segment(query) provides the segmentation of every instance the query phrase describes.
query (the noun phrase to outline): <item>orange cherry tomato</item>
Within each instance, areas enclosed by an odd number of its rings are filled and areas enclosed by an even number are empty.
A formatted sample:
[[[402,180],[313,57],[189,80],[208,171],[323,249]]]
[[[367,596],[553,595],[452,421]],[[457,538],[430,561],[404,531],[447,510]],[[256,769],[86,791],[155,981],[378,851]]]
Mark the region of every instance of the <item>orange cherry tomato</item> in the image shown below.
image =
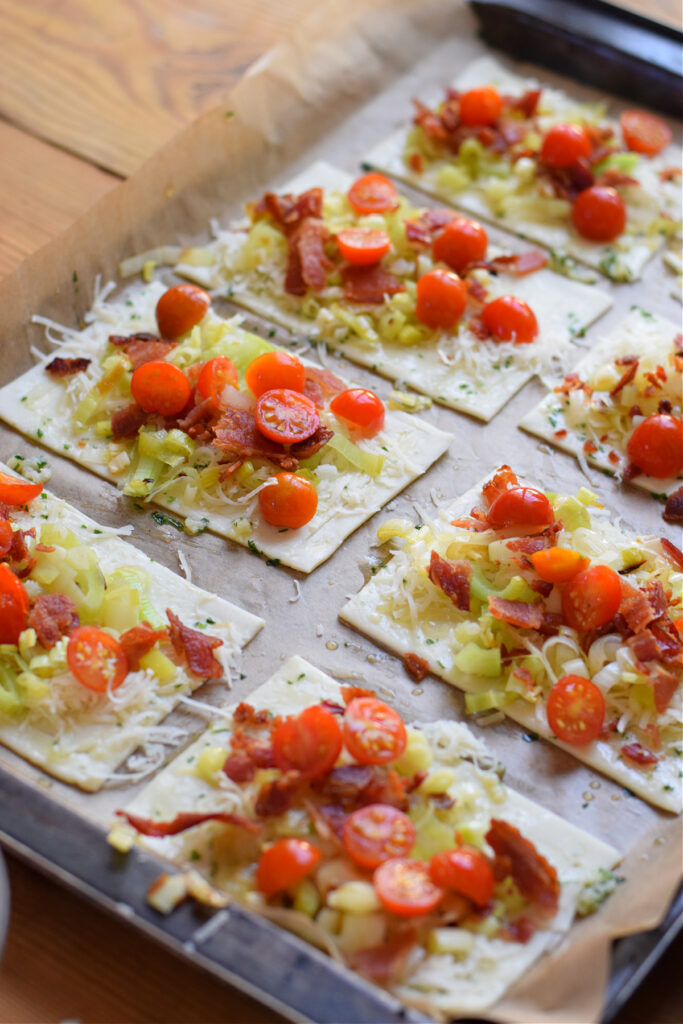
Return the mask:
[[[168,416],[176,415],[184,409],[190,399],[192,390],[188,377],[180,368],[163,360],[155,360],[144,364],[134,371],[131,380],[131,392],[134,399],[141,408],[147,412]]]
[[[550,525],[555,521],[554,512],[551,504],[547,497],[540,491],[530,487],[511,487],[497,496],[492,503],[487,515],[487,522],[495,529],[520,526]]]
[[[274,351],[264,353],[253,360],[246,369],[245,380],[252,393],[257,397],[267,391],[279,388],[285,388],[298,392],[303,392],[305,384],[306,374],[304,365],[297,356],[281,351]]]
[[[258,888],[267,897],[292,888],[309,875],[316,867],[321,859],[321,852],[316,846],[304,839],[286,838],[277,841],[262,853],[257,867],[256,880]]]
[[[502,296],[484,305],[481,315],[482,321],[492,336],[493,340],[506,342],[511,341],[517,344],[533,343],[538,334],[538,323],[535,315],[527,303],[513,296]]]
[[[445,225],[443,229],[434,239],[432,250],[434,259],[447,264],[449,268],[460,273],[471,263],[485,260],[488,242],[487,234],[483,227],[477,222],[465,217],[457,217]]]
[[[572,166],[581,158],[586,158],[590,156],[592,148],[590,140],[586,132],[579,124],[558,124],[550,128],[544,137],[540,153],[541,161],[552,167],[563,168]]]
[[[572,223],[579,234],[592,241],[607,242],[614,240],[623,232],[626,225],[626,209],[622,198],[613,187],[594,185],[579,193],[574,202],[571,213]]]
[[[589,564],[589,559],[578,552],[563,547],[552,547],[531,553],[531,560],[537,573],[542,580],[554,583],[563,583],[569,581],[579,572],[587,568]]]
[[[231,360],[227,357],[219,356],[211,359],[206,362],[200,372],[197,381],[197,390],[203,399],[211,399],[216,406],[220,406],[222,402],[224,389],[229,386],[238,387],[238,372]]]
[[[389,178],[380,173],[371,172],[363,175],[354,181],[347,194],[350,203],[355,212],[360,215],[389,212],[399,208],[399,198],[396,188]]]
[[[0,560],[8,554],[13,542],[13,531],[9,520],[0,518]]]
[[[327,773],[334,765],[342,749],[342,732],[337,716],[320,705],[315,705],[307,708],[298,715],[285,718],[274,729],[272,735],[273,753],[277,767],[284,771],[296,770],[307,778],[312,778]]]
[[[78,682],[94,692],[102,693],[119,687],[128,674],[128,663],[124,649],[117,639],[96,626],[79,626],[70,636],[67,646],[66,656],[69,669]]]
[[[428,865],[422,861],[408,858],[393,858],[384,862],[375,870],[373,881],[376,893],[380,901],[389,912],[402,917],[411,917],[424,915],[435,909],[445,896],[444,890],[434,884],[430,877]]]
[[[653,414],[645,419],[636,426],[627,443],[627,456],[643,473],[656,478],[676,477],[683,468],[683,421],[667,414]]]
[[[461,318],[467,304],[467,290],[461,278],[452,271],[436,268],[424,274],[417,283],[417,291],[416,314],[419,320],[431,329],[449,329],[454,327]]]
[[[0,502],[10,506],[22,506],[27,504],[40,494],[43,489],[43,483],[30,483],[20,478],[4,473],[0,472]]]
[[[26,627],[29,608],[29,598],[24,586],[21,581],[6,563],[0,563],[0,643],[11,644],[17,644],[20,634]]]
[[[156,308],[156,318],[160,334],[164,339],[175,340],[189,331],[202,320],[211,303],[211,297],[205,290],[193,284],[186,283],[174,286],[167,290],[158,301]]]
[[[683,615],[673,621],[673,624],[676,630],[683,636]]]
[[[365,806],[351,813],[344,823],[343,834],[343,841],[346,851],[354,861],[364,867],[373,868],[391,858],[407,856],[413,848],[416,838],[416,830],[410,818],[404,813],[390,805],[378,803]]]
[[[385,425],[385,406],[376,394],[368,389],[360,388],[353,388],[344,391],[336,395],[330,403],[330,408],[336,417],[344,421],[355,433],[364,438],[374,437]]]
[[[287,444],[305,440],[315,433],[319,425],[319,415],[316,406],[307,396],[287,388],[276,388],[263,393],[258,398],[255,410],[255,422],[258,429],[263,435],[274,441]]]
[[[317,490],[309,480],[295,473],[284,472],[276,474],[274,479],[261,489],[258,495],[260,510],[265,520],[271,525],[282,528],[297,529],[305,525],[313,518],[317,510],[318,500]]]
[[[343,722],[343,739],[348,752],[361,764],[386,764],[400,757],[407,745],[407,736],[404,724],[399,714],[385,703],[373,697],[356,697],[347,705]]]
[[[389,236],[384,230],[356,227],[352,227],[340,230],[336,237],[337,243],[342,257],[353,265],[362,266],[378,263],[389,250],[392,245]]]
[[[589,679],[575,675],[561,677],[552,688],[548,697],[546,710],[549,725],[556,737],[566,743],[574,745],[585,745],[597,739],[602,729],[605,712],[605,701],[601,690]]]
[[[467,125],[494,125],[502,113],[503,100],[499,92],[491,86],[481,86],[467,91],[459,97],[459,115],[461,123]]]
[[[581,571],[566,585],[562,595],[562,611],[565,622],[574,629],[581,631],[596,629],[610,622],[618,612],[622,597],[621,581],[617,572],[605,565],[596,565]]]
[[[623,112],[620,118],[620,123],[625,143],[629,150],[649,156],[654,156],[671,143],[673,136],[672,131],[667,123],[658,117],[645,111],[632,109]]]
[[[455,891],[468,898],[479,907],[485,907],[493,896],[494,878],[492,867],[484,854],[474,847],[463,846],[452,850],[443,851],[432,856],[429,863],[429,872],[431,880],[440,888]]]

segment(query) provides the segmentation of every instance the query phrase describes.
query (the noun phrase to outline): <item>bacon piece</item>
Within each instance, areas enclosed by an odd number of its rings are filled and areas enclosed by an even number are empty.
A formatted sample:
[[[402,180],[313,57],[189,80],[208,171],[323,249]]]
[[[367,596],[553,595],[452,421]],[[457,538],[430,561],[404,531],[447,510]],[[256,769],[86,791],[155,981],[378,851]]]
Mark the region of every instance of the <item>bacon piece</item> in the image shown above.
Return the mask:
[[[618,610],[624,618],[630,630],[634,633],[638,633],[657,617],[645,594],[622,578],[620,581],[622,593],[621,603]]]
[[[147,422],[149,414],[142,409],[137,403],[133,402],[123,409],[119,410],[113,414],[111,422],[113,440],[127,439],[136,437],[142,426]]]
[[[209,421],[215,417],[217,411],[216,406],[211,398],[206,398],[195,405],[185,414],[181,413],[180,418],[176,417],[167,418],[166,425],[167,429],[176,428],[188,433],[196,424]]]
[[[464,282],[469,298],[477,303],[484,304],[488,297],[488,291],[479,279],[472,277],[468,277]],[[471,317],[467,328],[477,337],[483,340],[490,335],[490,331],[485,326],[479,317]]]
[[[540,250],[529,250],[523,253],[496,257],[486,263],[487,268],[495,272],[500,271],[513,274],[518,277],[525,276],[545,267],[549,261],[549,254]]]
[[[657,764],[659,759],[655,754],[637,742],[632,742],[621,747],[620,753],[625,758],[638,766],[647,767]]]
[[[527,690],[532,690],[534,687],[534,679],[529,669],[522,665],[518,665],[513,669],[511,674],[521,681]]]
[[[21,580],[28,576],[36,564],[36,560],[31,554],[26,544],[26,537],[35,537],[35,529],[31,528],[27,530],[20,529],[16,530],[12,533],[11,544],[6,557],[9,561],[14,572]]]
[[[282,777],[263,784],[258,791],[255,804],[255,813],[260,817],[274,817],[282,814],[291,807],[295,795],[299,787],[301,779],[300,772],[287,772]]]
[[[313,822],[319,837],[333,842],[340,848],[343,840],[343,829],[348,815],[341,806],[333,804],[318,805],[305,799],[303,802]]]
[[[489,596],[488,600],[489,610],[494,616],[500,620],[519,627],[539,629],[543,623],[543,608],[540,603],[532,604],[522,601],[509,600],[495,596]]]
[[[595,184],[604,187],[613,187],[629,185],[636,185],[640,184],[638,180],[614,168],[608,168],[599,175],[595,180]]]
[[[386,986],[394,985],[401,980],[406,969],[409,956],[415,947],[417,939],[417,932],[412,928],[400,933],[381,945],[348,953],[345,957],[352,969],[373,982]]]
[[[359,697],[371,697],[375,698],[377,695],[375,691],[366,688],[353,686],[345,686],[340,687],[342,697],[346,705],[347,705],[353,700]]]
[[[247,410],[229,406],[222,410],[221,417],[212,427],[213,439],[210,443],[221,450],[230,461],[254,457],[266,458],[276,463],[286,470],[296,470],[298,463],[297,459],[279,445],[260,434],[256,427],[252,413]]]
[[[319,703],[321,707],[333,714],[343,717],[345,713],[345,707],[342,705],[328,698],[326,698]]]
[[[650,631],[657,641],[660,651],[660,659],[666,661],[680,660],[679,657],[683,651],[683,641],[679,633],[671,620],[667,617],[663,617],[651,624]]]
[[[116,347],[124,347],[132,341],[149,342],[161,340],[158,335],[153,334],[149,332],[139,332],[128,335],[110,335],[108,338],[109,344]]]
[[[325,252],[325,243],[329,237],[329,232],[322,219],[310,217],[303,220],[289,237],[289,257],[285,282],[285,292],[297,295],[304,294],[307,288],[317,292],[325,287],[327,279],[327,271],[333,267]]]
[[[250,833],[257,834],[261,832],[261,826],[237,814],[229,812],[180,812],[170,821],[158,821],[121,810],[115,813],[123,817],[140,833],[147,836],[157,837],[172,836],[208,821],[216,821],[242,828]]]
[[[509,941],[526,944],[535,932],[535,925],[529,918],[522,916],[501,926],[495,936],[505,941]]]
[[[92,360],[84,357],[70,358],[65,358],[57,356],[50,361],[45,367],[46,372],[56,378],[66,377],[87,370]]]
[[[681,168],[676,166],[672,166],[661,169],[657,174],[662,182],[667,182],[681,177]]]
[[[326,775],[312,781],[312,789],[326,802],[339,805],[346,810],[362,805],[362,795],[369,785],[375,779],[376,771],[372,766],[357,764],[348,764],[332,768]]]
[[[169,353],[175,346],[175,342],[159,341],[143,342],[137,341],[129,343],[125,348],[126,354],[131,361],[134,370],[149,362],[159,360],[164,360]]]
[[[661,714],[667,709],[674,694],[681,684],[681,680],[675,675],[667,670],[662,666],[658,664],[653,666],[649,681],[652,686],[655,706],[657,711]]]
[[[542,89],[531,89],[525,91],[520,97],[506,96],[503,97],[506,107],[511,110],[519,110],[528,120],[535,115],[542,92]]]
[[[418,682],[425,678],[429,673],[430,669],[426,660],[414,653],[409,652],[402,658],[404,667],[413,680]]]
[[[660,538],[660,543],[664,554],[673,565],[680,570],[683,570],[683,552],[667,539],[665,538]]]
[[[379,264],[367,266],[354,266],[350,265],[342,267],[341,274],[344,296],[348,301],[363,304],[381,304],[384,300],[386,295],[392,295],[405,291],[405,284],[397,277]]]
[[[449,140],[449,135],[439,116],[417,99],[412,99],[416,109],[416,113],[414,119],[414,123],[421,128],[432,141],[442,144],[446,144]]]
[[[660,647],[655,637],[649,629],[645,629],[635,635],[626,638],[626,643],[631,649],[639,662],[648,662],[656,660],[660,657]]]
[[[289,452],[290,456],[298,460],[303,460],[310,457],[324,447],[334,435],[334,431],[326,426],[321,424],[312,435],[304,440],[291,445]]]
[[[683,522],[683,486],[682,486],[668,496],[663,514],[665,521],[675,524]]]
[[[639,365],[639,359],[635,356],[627,356],[618,360],[618,365],[625,365],[627,368],[617,383],[611,389],[609,393],[611,398],[615,398],[624,387],[634,379]]]
[[[240,724],[257,728],[263,726],[272,724],[273,720],[270,710],[262,709],[257,712],[251,704],[241,701],[233,713],[233,721]]]
[[[165,629],[155,630],[148,622],[144,622],[127,630],[121,634],[119,641],[123,647],[127,658],[129,671],[139,671],[141,658],[151,651],[157,641],[168,640],[168,633]]]
[[[58,593],[52,594],[42,594],[38,596],[28,615],[27,626],[34,629],[41,645],[48,650],[54,647],[64,635],[68,635],[73,630],[79,626],[79,616],[74,603],[68,596]]]
[[[256,220],[268,215],[273,219],[275,223],[286,235],[294,230],[302,220],[308,217],[322,218],[323,189],[314,187],[297,196],[289,193],[279,194],[269,192],[265,193],[261,200],[252,207],[252,218]]]
[[[181,621],[171,610],[167,608],[166,613],[170,625],[169,633],[171,643],[176,654],[184,660],[191,673],[199,678],[206,679],[217,679],[222,677],[223,669],[220,663],[213,654],[213,650],[223,645],[222,640],[186,626]]]
[[[222,770],[226,776],[236,783],[244,783],[252,780],[256,772],[256,766],[246,751],[239,750],[231,752],[227,755],[223,765]]]
[[[552,582],[540,579],[533,579],[528,582],[531,589],[543,596],[546,597],[551,593],[554,585]]]
[[[342,380],[329,370],[305,366],[305,377],[304,394],[311,399],[318,408],[324,408],[326,400],[346,390],[346,385]]]
[[[416,247],[428,248],[439,231],[448,224],[459,217],[458,213],[452,209],[442,208],[431,208],[423,211],[418,218],[404,221],[406,239]]]
[[[402,777],[392,768],[386,774],[380,769],[375,769],[374,777],[364,791],[362,797],[362,804],[381,803],[391,805],[404,812],[408,810],[409,804],[406,790],[411,781]]]
[[[519,551],[529,555],[554,546],[555,540],[555,532],[545,531],[536,536],[529,536],[514,538],[506,542],[506,547],[512,551]]]
[[[499,468],[491,479],[485,483],[482,489],[482,494],[486,503],[490,506],[497,497],[502,493],[513,487],[518,486],[518,480],[515,474],[508,465],[504,464]]]
[[[444,592],[458,609],[469,612],[470,602],[470,579],[473,571],[470,563],[463,561],[450,561],[441,557],[435,550],[431,552],[428,574],[430,581]]]
[[[569,167],[552,167],[545,164],[541,165],[539,169],[552,188],[555,195],[573,202],[580,193],[594,184],[594,176],[588,161],[584,159],[579,159]]]
[[[486,836],[486,840],[496,853],[496,861],[499,857],[508,858],[510,865],[510,873],[522,895],[549,915],[555,914],[559,906],[560,887],[556,870],[538,852],[533,844],[522,836],[518,829],[506,822],[498,819],[491,819],[490,828]]]
[[[642,589],[646,596],[654,612],[654,616],[657,620],[666,613],[668,604],[663,585],[659,580],[647,582]]]
[[[566,375],[562,384],[555,387],[553,392],[557,393],[567,395],[573,391],[581,389],[588,394],[593,393],[589,385],[582,381],[578,374],[574,373],[570,373]]]

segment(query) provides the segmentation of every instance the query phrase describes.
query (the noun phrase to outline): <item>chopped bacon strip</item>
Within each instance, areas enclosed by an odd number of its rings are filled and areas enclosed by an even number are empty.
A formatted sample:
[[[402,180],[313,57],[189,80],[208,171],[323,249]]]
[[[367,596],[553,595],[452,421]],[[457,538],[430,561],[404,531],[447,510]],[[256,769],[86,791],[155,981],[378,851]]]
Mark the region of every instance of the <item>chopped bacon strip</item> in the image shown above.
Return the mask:
[[[674,524],[683,522],[683,486],[682,486],[668,496],[663,514],[663,518],[668,522]]]
[[[325,243],[329,237],[329,232],[322,219],[310,217],[303,220],[289,238],[289,258],[285,283],[285,291],[297,295],[304,294],[307,288],[317,292],[325,287],[327,279],[327,271],[333,267],[325,252]]]
[[[660,655],[660,647],[655,637],[649,629],[645,629],[634,635],[626,638],[626,644],[630,647],[638,661],[642,663],[646,663],[658,659]]]
[[[437,232],[459,216],[457,212],[451,209],[441,208],[425,209],[419,217],[411,220],[406,220],[404,224],[406,237],[414,246],[428,248],[431,244]]]
[[[468,277],[464,282],[469,298],[475,302],[482,304],[486,302],[489,293],[480,280],[474,277]],[[489,336],[490,333],[479,317],[472,317],[468,325],[469,330],[477,337],[484,339]],[[483,335],[477,331],[485,332]],[[472,325],[474,320],[475,326]]]
[[[667,539],[665,538],[660,538],[660,542],[664,554],[674,566],[680,570],[683,570],[683,552]]]
[[[114,413],[111,420],[112,434],[114,440],[133,438],[137,436],[140,429],[147,422],[148,414],[137,403],[133,402],[124,408]]]
[[[279,445],[265,437],[257,430],[252,413],[247,410],[229,406],[222,410],[221,417],[212,428],[213,437],[212,444],[224,453],[230,462],[243,458],[260,457],[268,459],[276,463],[286,470],[296,470],[298,463],[297,459]]]
[[[681,682],[677,676],[667,670],[658,664],[653,666],[649,681],[652,686],[655,706],[656,710],[661,714],[667,709],[674,694],[680,686]]]
[[[582,381],[578,374],[574,373],[570,373],[566,375],[562,384],[554,388],[555,393],[567,395],[573,391],[578,390],[582,390],[588,395],[592,394],[592,388],[586,383]]]
[[[379,304],[383,302],[386,295],[392,295],[405,291],[405,284],[397,277],[379,264],[368,266],[354,266],[350,265],[342,267],[341,274],[344,296],[349,301],[364,304]]]
[[[469,612],[470,604],[470,580],[472,573],[472,568],[469,562],[461,561],[450,561],[441,557],[435,550],[431,552],[428,574],[430,581],[442,590],[458,609]]]
[[[109,337],[109,343],[122,349],[131,361],[134,370],[148,362],[155,360],[163,360],[176,345],[175,341],[162,340],[158,336],[145,332],[141,332],[128,336],[121,336],[113,335]]]
[[[497,497],[502,493],[513,487],[518,486],[518,480],[515,474],[508,465],[502,465],[490,480],[485,483],[482,489],[482,494],[489,507]]]
[[[556,196],[573,202],[580,193],[594,184],[594,175],[586,159],[579,159],[569,167],[553,167],[543,164],[538,168],[549,182]]]
[[[343,829],[348,815],[340,806],[333,804],[319,805],[304,799],[304,804],[312,820],[318,834],[321,838],[331,841],[340,848],[343,840]]]
[[[312,435],[304,440],[291,445],[290,450],[290,456],[298,460],[303,460],[310,457],[324,447],[334,435],[334,431],[321,423]]]
[[[222,770],[226,776],[236,783],[244,783],[252,780],[256,772],[256,766],[246,751],[239,750],[230,753],[227,755],[223,765]]]
[[[342,697],[346,705],[358,697],[376,697],[377,695],[375,691],[363,687],[349,686],[344,685],[340,687]]]
[[[429,666],[425,659],[412,652],[408,652],[403,658],[404,667],[412,679],[418,682],[425,678],[429,674],[430,670]]]
[[[683,651],[683,641],[679,633],[671,620],[667,617],[662,617],[649,627],[650,631],[656,639],[659,646],[661,660],[667,661],[680,660],[680,656]]]
[[[267,725],[271,725],[273,718],[271,712],[266,709],[256,711],[252,705],[246,702],[241,701],[233,713],[233,718],[234,722],[244,725],[258,728]]]
[[[265,193],[261,200],[252,207],[252,216],[254,220],[270,215],[274,222],[286,235],[294,230],[302,220],[308,217],[322,218],[323,189],[314,187],[297,196],[288,193],[280,195],[269,192]]]
[[[486,840],[496,853],[496,861],[500,857],[509,859],[510,873],[521,893],[528,901],[536,905],[549,915],[555,914],[559,906],[560,886],[556,871],[538,852],[533,844],[522,836],[518,829],[506,822],[498,819],[491,819],[491,826],[486,836]]]
[[[304,393],[315,403],[318,408],[323,408],[326,400],[346,390],[346,383],[329,370],[305,366],[305,378]]]
[[[391,769],[385,774],[379,769],[375,769],[375,776],[363,793],[363,804],[381,803],[390,805],[407,812],[409,804],[407,793],[411,780],[399,776],[395,770]]]
[[[551,593],[554,585],[552,582],[540,579],[533,579],[529,581],[530,588],[546,598]]]
[[[259,817],[273,817],[281,815],[290,808],[300,784],[300,774],[296,772],[287,772],[281,777],[265,783],[260,787],[256,799],[254,810]]]
[[[523,253],[496,257],[486,263],[487,268],[495,272],[501,271],[507,273],[513,274],[518,277],[525,276],[545,267],[549,261],[548,253],[538,250],[529,250]]]
[[[541,89],[531,89],[526,91],[519,97],[515,97],[506,95],[503,97],[506,105],[510,110],[515,110],[519,111],[528,119],[532,118],[536,113],[541,94]]]
[[[657,617],[645,594],[622,578],[621,583],[622,597],[619,611],[624,618],[630,630],[634,633],[638,633]]]
[[[529,555],[554,546],[556,542],[556,534],[558,530],[552,528],[557,525],[553,523],[551,527],[544,528],[541,533],[535,536],[528,536],[510,539],[506,542],[506,546],[509,550],[522,552]]]
[[[501,926],[495,936],[504,941],[510,941],[522,944],[526,944],[535,932],[535,925],[529,918],[522,916],[514,920],[509,922]]]
[[[534,679],[529,669],[521,665],[519,665],[514,667],[511,674],[521,681],[527,690],[532,690],[534,686]]]
[[[171,821],[157,821],[125,811],[115,812],[124,818],[140,833],[147,836],[160,837],[175,835],[188,829],[208,821],[216,821],[242,828],[250,833],[257,834],[261,831],[261,826],[237,814],[228,812],[210,812],[206,813],[192,812],[180,812]]]
[[[79,617],[75,604],[68,596],[59,593],[39,595],[29,613],[27,623],[28,627],[34,629],[41,645],[48,650],[54,647],[64,635],[66,635],[79,626]]]
[[[642,589],[646,596],[654,612],[654,617],[657,619],[661,617],[666,613],[668,605],[666,594],[660,580],[647,582]]]
[[[31,528],[27,530],[19,529],[14,531],[12,535],[10,548],[6,556],[10,563],[13,571],[21,580],[29,575],[36,563],[36,559],[31,554],[26,544],[26,537],[35,537],[35,529]]]
[[[610,397],[615,398],[623,388],[633,380],[637,372],[639,364],[639,359],[635,356],[627,356],[618,360],[618,365],[625,365],[627,368],[618,382],[611,388],[609,393]]]
[[[72,358],[65,358],[57,356],[50,361],[45,367],[46,372],[52,376],[57,378],[69,376],[87,370],[92,360],[84,357]]]
[[[633,742],[622,746],[620,753],[626,759],[639,766],[648,767],[657,764],[659,759],[655,754],[637,742]]]
[[[312,787],[323,801],[339,805],[346,810],[355,808],[362,805],[362,795],[375,777],[376,771],[373,766],[356,764],[348,764],[332,768],[326,775],[312,781]]]
[[[488,600],[489,610],[494,616],[500,620],[519,627],[539,629],[543,623],[543,607],[540,603],[532,604],[522,601],[509,600],[495,596],[489,596]]]
[[[188,433],[196,424],[209,421],[217,414],[216,406],[211,398],[207,398],[193,406],[187,414],[183,415],[179,418],[174,418],[172,423],[167,421],[166,425],[169,429],[173,426]]]
[[[346,958],[352,969],[373,982],[386,986],[398,983],[404,975],[409,957],[417,942],[417,933],[413,928],[400,933],[383,944],[369,948],[347,953]]]
[[[146,621],[121,633],[119,640],[127,657],[129,671],[137,671],[140,667],[140,660],[149,653],[158,641],[168,640],[168,633],[165,629],[158,630],[153,628]]]
[[[220,663],[213,654],[213,650],[223,645],[223,640],[185,626],[171,610],[167,608],[166,613],[169,623],[170,640],[176,655],[183,658],[192,674],[202,679],[219,679],[223,674],[223,669]]]
[[[608,168],[599,175],[595,180],[595,184],[604,187],[613,187],[629,185],[639,185],[638,180],[614,168]]]

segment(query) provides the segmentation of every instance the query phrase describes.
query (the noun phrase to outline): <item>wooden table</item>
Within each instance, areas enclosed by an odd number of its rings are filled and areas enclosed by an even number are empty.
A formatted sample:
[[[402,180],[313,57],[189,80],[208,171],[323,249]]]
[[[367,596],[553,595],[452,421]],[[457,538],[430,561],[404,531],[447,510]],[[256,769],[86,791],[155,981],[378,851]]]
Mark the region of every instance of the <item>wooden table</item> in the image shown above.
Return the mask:
[[[0,274],[8,274],[19,262],[63,230],[197,114],[217,103],[248,65],[287,32],[319,0],[56,0],[0,0]],[[275,1017],[256,1003],[181,962],[123,924],[48,881],[14,859],[8,858],[13,901],[9,938],[0,974],[0,1024],[32,1024],[77,1019],[87,1024],[119,1022],[266,1022]],[[680,1024],[683,1018],[679,965],[681,943],[667,955],[618,1019],[618,1024]],[[629,0],[624,5],[681,27],[679,0]]]

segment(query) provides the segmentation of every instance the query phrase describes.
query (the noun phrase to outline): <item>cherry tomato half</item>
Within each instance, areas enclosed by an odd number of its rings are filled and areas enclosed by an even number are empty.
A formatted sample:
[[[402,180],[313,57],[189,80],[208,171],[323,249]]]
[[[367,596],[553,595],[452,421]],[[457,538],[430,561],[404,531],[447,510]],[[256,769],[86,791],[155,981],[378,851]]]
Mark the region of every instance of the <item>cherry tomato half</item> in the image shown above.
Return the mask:
[[[17,644],[20,634],[26,627],[29,604],[28,595],[23,584],[6,563],[0,563],[0,643]]]
[[[538,334],[538,323],[535,315],[527,303],[513,296],[500,296],[486,304],[482,310],[481,317],[484,325],[490,333],[494,341],[513,342],[517,344],[533,343]]]
[[[140,366],[133,374],[131,380],[131,392],[134,399],[141,408],[147,412],[168,416],[176,415],[184,409],[190,399],[192,390],[188,377],[180,368],[163,360],[154,360]]]
[[[317,510],[318,500],[317,490],[309,480],[294,473],[284,472],[276,474],[274,479],[261,489],[258,495],[260,510],[265,520],[271,525],[282,528],[297,529],[305,525],[313,518]]]
[[[224,389],[229,386],[237,387],[239,379],[237,369],[228,357],[220,356],[211,359],[206,362],[200,372],[197,381],[197,390],[202,398],[212,400],[215,405],[219,407],[222,403]]]
[[[292,391],[303,392],[305,384],[306,374],[304,365],[297,356],[281,351],[273,351],[262,354],[252,361],[247,368],[245,375],[245,380],[252,393],[257,397],[267,391],[279,388],[285,388]]]
[[[575,745],[584,745],[596,740],[602,729],[605,711],[605,701],[602,692],[591,680],[575,675],[561,677],[551,689],[547,702],[547,716],[550,727],[557,738],[564,742]]]
[[[351,186],[347,194],[350,203],[356,213],[360,215],[388,212],[398,209],[399,199],[397,191],[391,180],[381,173],[371,172],[356,179]]]
[[[551,504],[547,497],[540,491],[530,487],[512,487],[504,491],[495,498],[487,514],[487,522],[495,529],[518,526],[526,526],[549,525],[554,522],[554,512]]]
[[[626,224],[626,209],[622,198],[613,187],[594,185],[579,193],[572,207],[571,215],[572,223],[579,234],[592,241],[607,242],[614,240],[623,232]]]
[[[156,318],[160,334],[164,339],[175,340],[189,331],[202,320],[211,303],[211,297],[205,290],[193,284],[186,283],[169,288],[160,298],[156,307]]]
[[[43,489],[43,483],[30,483],[20,478],[0,472],[0,502],[10,506],[22,506],[27,504],[40,494]]]
[[[543,140],[540,153],[541,160],[549,166],[559,168],[570,167],[580,159],[589,157],[592,149],[590,140],[586,132],[579,124],[558,124],[549,129]]]
[[[481,86],[464,92],[459,98],[459,115],[461,123],[467,125],[493,125],[501,115],[503,106],[503,99],[497,90],[490,86]]]
[[[574,629],[584,631],[598,628],[610,622],[619,609],[622,597],[621,581],[617,572],[605,565],[594,565],[580,572],[566,585],[562,595],[562,611],[565,622]]]
[[[416,315],[419,320],[431,329],[449,329],[454,327],[461,318],[467,304],[467,290],[461,278],[452,271],[440,268],[436,268],[427,272],[418,280],[417,287]]]
[[[277,841],[262,853],[257,867],[256,878],[258,888],[267,897],[292,888],[309,875],[321,860],[321,851],[306,839],[286,838]]]
[[[359,388],[346,390],[336,395],[330,403],[330,408],[336,417],[344,421],[353,431],[361,437],[368,438],[375,436],[384,427],[385,419],[385,406],[375,393],[367,389]]]
[[[589,564],[588,558],[573,550],[560,547],[552,547],[532,553],[530,557],[536,572],[542,580],[554,583],[563,583],[569,581],[579,572],[587,568]]]
[[[385,764],[394,760],[401,756],[407,744],[407,736],[404,724],[399,714],[385,703],[373,697],[356,697],[348,704],[344,715],[343,728],[344,743],[349,753],[361,764]]]
[[[352,227],[340,230],[336,237],[337,243],[342,257],[353,265],[362,266],[378,263],[391,247],[391,242],[389,236],[384,230],[356,227]]]
[[[432,882],[427,864],[419,860],[404,858],[393,858],[384,862],[375,870],[373,881],[378,898],[389,912],[402,917],[412,917],[426,914],[435,909],[444,897],[445,891]]]
[[[673,135],[668,124],[658,117],[645,111],[632,109],[623,112],[620,118],[620,123],[625,143],[629,150],[649,156],[654,156],[671,143]]]
[[[319,705],[315,705],[307,708],[298,715],[287,717],[276,726],[272,734],[273,751],[276,765],[283,771],[295,770],[310,778],[327,773],[334,765],[342,749],[342,731],[336,715]]]
[[[255,410],[255,422],[258,429],[263,435],[274,441],[287,444],[304,440],[312,436],[319,427],[319,415],[315,404],[305,395],[286,388],[276,388],[265,392],[258,397]]]
[[[463,846],[455,849],[443,851],[432,856],[429,865],[429,872],[432,882],[441,888],[455,891],[469,898],[479,907],[487,906],[492,897],[494,885],[494,877],[492,868],[484,853],[473,847]]]
[[[487,234],[483,227],[477,222],[465,217],[458,217],[445,225],[443,229],[434,240],[432,250],[434,259],[447,264],[449,268],[459,273],[471,263],[478,262],[485,259],[488,242]]]
[[[676,477],[683,467],[683,421],[666,414],[652,414],[637,425],[627,443],[627,456],[643,473],[656,478]]]
[[[70,635],[66,653],[68,667],[76,680],[92,691],[102,693],[109,689],[114,690],[123,682],[128,672],[128,665],[124,648],[114,637],[95,626],[80,626]]]
[[[354,811],[345,821],[343,831],[343,840],[346,851],[354,861],[364,867],[374,868],[387,859],[409,855],[414,845],[417,832],[409,816],[388,804],[371,804]]]

